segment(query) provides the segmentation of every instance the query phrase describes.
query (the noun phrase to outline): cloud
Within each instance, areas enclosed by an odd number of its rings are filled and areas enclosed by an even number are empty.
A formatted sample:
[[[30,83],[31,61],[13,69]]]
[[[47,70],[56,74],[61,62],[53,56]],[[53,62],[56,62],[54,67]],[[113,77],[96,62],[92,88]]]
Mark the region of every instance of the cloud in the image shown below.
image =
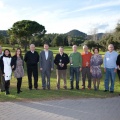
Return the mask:
[[[1,0],[0,3],[0,9],[4,8],[4,4]]]

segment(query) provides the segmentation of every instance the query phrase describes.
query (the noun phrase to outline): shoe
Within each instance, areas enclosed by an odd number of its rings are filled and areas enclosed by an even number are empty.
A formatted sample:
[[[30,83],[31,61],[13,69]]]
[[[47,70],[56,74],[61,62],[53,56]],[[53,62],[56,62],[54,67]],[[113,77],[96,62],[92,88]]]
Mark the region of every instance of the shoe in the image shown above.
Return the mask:
[[[20,91],[17,91],[17,94],[20,94]]]
[[[108,90],[104,90],[104,92],[108,92]]]
[[[82,87],[82,90],[86,89],[84,88],[86,87]]]
[[[35,90],[38,90],[38,88],[35,88]]]
[[[29,88],[29,90],[32,90],[32,88]]]
[[[88,86],[88,90],[91,90],[90,86],[89,88]]]
[[[76,90],[79,90],[79,88],[76,88]]]
[[[120,97],[120,94],[119,95]]]
[[[10,93],[11,92],[7,91],[6,90],[5,95],[9,95]]]
[[[5,90],[1,90],[1,92],[5,92]]]
[[[56,86],[56,90],[59,90],[61,88],[57,87]]]
[[[67,86],[64,86],[64,89],[67,89]]]
[[[70,88],[70,90],[73,90],[73,88]]]
[[[19,91],[22,92],[22,90]]]
[[[46,88],[41,88],[44,90],[46,90]]]
[[[110,93],[114,93],[114,91],[110,91]]]

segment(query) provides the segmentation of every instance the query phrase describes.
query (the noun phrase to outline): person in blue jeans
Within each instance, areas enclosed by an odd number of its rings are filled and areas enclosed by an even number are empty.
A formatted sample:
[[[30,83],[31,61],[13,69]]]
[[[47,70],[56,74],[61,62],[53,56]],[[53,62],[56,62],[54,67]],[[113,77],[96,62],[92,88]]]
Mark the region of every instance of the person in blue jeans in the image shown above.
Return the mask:
[[[118,54],[115,50],[114,52],[114,48],[113,44],[111,44],[108,46],[108,50],[105,54],[104,59],[104,63],[103,61],[104,65],[105,77],[104,85],[105,83],[105,88],[104,92],[110,91],[110,93],[113,93],[114,91],[114,87],[115,77],[117,69],[116,61],[117,59]],[[111,85],[109,89],[109,86],[109,77],[111,81]]]

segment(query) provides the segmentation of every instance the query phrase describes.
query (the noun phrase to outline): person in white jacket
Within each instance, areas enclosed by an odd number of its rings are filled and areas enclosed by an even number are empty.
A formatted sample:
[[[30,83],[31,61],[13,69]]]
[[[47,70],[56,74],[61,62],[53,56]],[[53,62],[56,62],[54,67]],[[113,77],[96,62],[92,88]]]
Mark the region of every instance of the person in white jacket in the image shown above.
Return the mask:
[[[4,77],[5,83],[5,88],[6,94],[5,92],[6,95],[10,94],[9,89],[10,85],[10,81],[12,72],[11,63],[11,54],[9,49],[5,49],[4,52],[3,56],[1,58],[1,63],[0,61],[1,65],[1,70]]]

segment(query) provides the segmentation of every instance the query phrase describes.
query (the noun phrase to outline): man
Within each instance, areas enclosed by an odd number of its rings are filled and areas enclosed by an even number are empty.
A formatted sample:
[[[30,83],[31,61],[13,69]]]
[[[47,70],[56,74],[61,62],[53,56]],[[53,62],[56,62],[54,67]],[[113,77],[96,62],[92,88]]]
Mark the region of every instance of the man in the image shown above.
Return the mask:
[[[38,87],[38,69],[39,55],[35,50],[35,46],[36,45],[32,44],[30,46],[30,51],[29,51],[25,54],[24,61],[26,62],[27,68],[28,79],[29,89],[32,90],[32,75],[33,73],[34,81],[34,87],[37,91]]]
[[[70,79],[71,89],[70,87],[71,90],[74,89],[74,82],[73,84],[74,79],[74,75],[75,73],[76,83],[76,89],[79,90],[79,80],[81,68],[82,62],[82,58],[80,53],[78,52],[77,51],[77,45],[73,45],[72,47],[73,51],[70,55],[69,57],[70,61]]]
[[[104,92],[106,92],[110,90],[110,93],[113,93],[114,91],[114,87],[115,77],[117,69],[116,61],[117,59],[118,54],[115,50],[114,52],[114,47],[111,43],[108,47],[108,51],[105,53],[104,60],[104,64],[105,78],[105,82],[104,80],[105,84],[105,88]],[[109,77],[111,80],[111,85],[109,90],[109,88]]]
[[[4,84],[5,84],[4,78],[2,74],[1,67],[0,69],[0,86],[1,92],[4,92],[5,90]],[[0,45],[0,59],[3,55],[2,48]]]
[[[45,50],[41,51],[39,58],[40,69],[42,77],[42,86],[44,91],[46,89],[46,85],[49,91],[50,89],[50,81],[51,71],[53,70],[54,64],[53,52],[49,50],[49,45],[48,44],[44,44],[44,49]],[[47,78],[47,85],[46,83],[46,79],[44,78]]]
[[[56,67],[57,81],[57,89],[60,89],[60,81],[61,77],[63,77],[64,83],[64,89],[67,89],[66,78],[66,73],[67,65],[69,62],[69,58],[67,54],[65,53],[64,52],[64,48],[63,47],[59,47],[59,55],[58,53],[55,57],[54,63],[56,64],[57,68]]]
[[[82,76],[83,88],[82,89],[84,90],[86,86],[85,85],[86,75],[88,79],[88,88],[90,91],[91,87],[91,79],[90,66],[90,62],[92,54],[92,52],[91,54],[88,50],[88,48],[85,44],[83,47],[83,51],[84,51],[82,54]]]

